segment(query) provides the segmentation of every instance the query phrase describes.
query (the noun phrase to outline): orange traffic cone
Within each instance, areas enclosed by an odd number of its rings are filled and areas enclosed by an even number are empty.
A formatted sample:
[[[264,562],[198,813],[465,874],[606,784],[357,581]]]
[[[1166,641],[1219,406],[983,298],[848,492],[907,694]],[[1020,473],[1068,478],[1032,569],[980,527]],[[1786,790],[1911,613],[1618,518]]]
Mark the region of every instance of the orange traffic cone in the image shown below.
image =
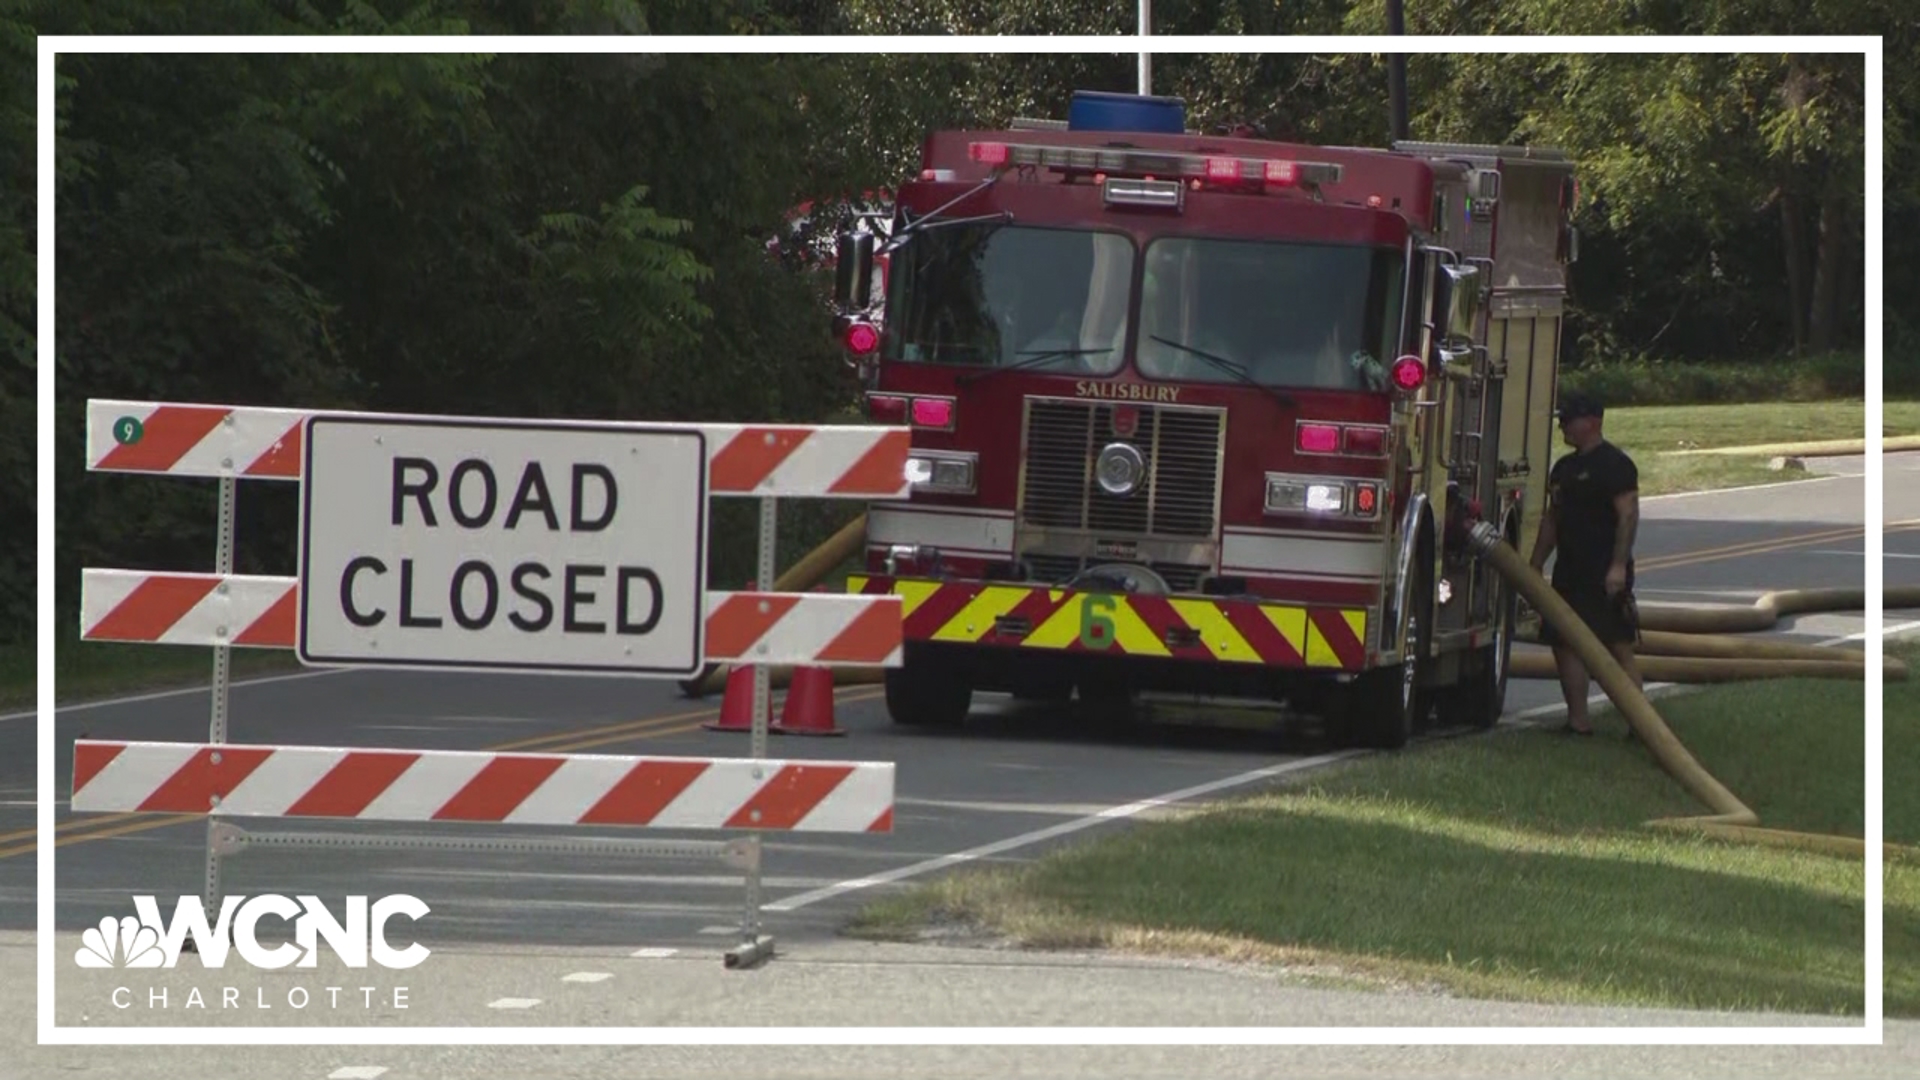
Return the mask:
[[[732,732],[751,732],[753,723],[754,667],[745,665],[735,665],[730,670],[718,719],[702,725],[708,730]]]
[[[845,735],[846,731],[837,727],[834,715],[834,680],[830,669],[816,666],[799,666],[794,669],[780,717],[771,729],[782,734],[833,736]]]

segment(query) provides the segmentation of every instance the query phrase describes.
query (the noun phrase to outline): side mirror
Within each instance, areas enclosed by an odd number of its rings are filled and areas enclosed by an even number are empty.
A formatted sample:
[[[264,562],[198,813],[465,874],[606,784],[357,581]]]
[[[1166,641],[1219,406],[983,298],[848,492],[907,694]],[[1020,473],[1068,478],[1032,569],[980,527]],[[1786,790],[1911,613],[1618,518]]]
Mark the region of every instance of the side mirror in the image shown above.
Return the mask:
[[[1437,270],[1432,314],[1438,342],[1444,347],[1451,342],[1473,340],[1481,300],[1478,266],[1442,263]]]
[[[835,299],[842,310],[863,310],[871,305],[873,268],[876,243],[874,234],[863,231],[843,233],[838,238],[838,257]]]

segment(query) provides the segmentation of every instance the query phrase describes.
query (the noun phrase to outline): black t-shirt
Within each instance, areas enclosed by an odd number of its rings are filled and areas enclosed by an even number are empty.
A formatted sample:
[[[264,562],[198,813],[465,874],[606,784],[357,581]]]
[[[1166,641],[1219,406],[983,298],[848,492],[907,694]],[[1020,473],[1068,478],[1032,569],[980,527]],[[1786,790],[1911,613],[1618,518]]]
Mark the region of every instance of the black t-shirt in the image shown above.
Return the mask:
[[[1623,493],[1637,490],[1637,468],[1630,457],[1610,442],[1603,441],[1586,453],[1574,452],[1554,463],[1549,480],[1550,501],[1556,515],[1556,557],[1553,575],[1556,584],[1575,582],[1602,583],[1612,560],[1619,518],[1613,501]],[[1631,555],[1627,564],[1627,582],[1630,589],[1635,575]]]

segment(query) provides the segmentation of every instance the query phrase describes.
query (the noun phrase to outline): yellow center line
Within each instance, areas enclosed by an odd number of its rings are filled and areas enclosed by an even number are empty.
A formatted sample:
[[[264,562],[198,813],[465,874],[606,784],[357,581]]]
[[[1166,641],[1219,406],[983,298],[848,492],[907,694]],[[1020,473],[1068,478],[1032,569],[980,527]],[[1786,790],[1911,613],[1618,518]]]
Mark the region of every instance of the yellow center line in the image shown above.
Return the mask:
[[[703,720],[718,716],[720,709],[711,707],[668,715],[522,739],[482,748],[484,752],[523,750],[546,753],[575,752],[589,748],[698,730]],[[122,824],[126,819],[147,816],[138,812],[120,812],[95,818],[71,819],[56,826],[57,832],[82,827],[93,830],[57,838],[55,848],[90,840],[102,840],[206,819],[206,815],[172,815]],[[16,840],[34,841],[10,847],[0,846],[0,860],[30,853],[37,849],[37,830],[0,834],[0,844]],[[836,705],[877,699],[883,693],[876,689],[861,687],[836,691]]]
[[[205,815],[172,815],[165,817],[131,823],[112,828],[62,837],[55,841],[55,848],[88,841],[99,840],[181,824],[205,820]],[[0,848],[0,860],[36,851],[36,843],[31,842],[9,848]]]
[[[1636,570],[1657,570],[1686,566],[1728,558],[1777,552],[1818,543],[1864,536],[1867,530],[1862,527],[1800,534],[1720,548],[1711,548],[1648,559],[1637,563]],[[1908,522],[1888,523],[1884,531],[1889,533],[1913,531],[1920,526],[1920,521]]]
[[[1862,536],[1865,532],[1864,527],[1849,527],[1771,538],[1652,557],[1639,561],[1638,565],[1651,569],[1667,565],[1767,552],[1781,545],[1827,541]]]
[[[550,751],[571,753],[639,738],[652,738],[672,734],[698,730],[702,727],[702,723],[694,722],[671,727],[650,730],[637,735],[617,734],[577,740],[548,748]],[[883,692],[875,690],[863,693],[852,694],[839,698],[837,703],[844,704],[877,699]]]
[[[108,825],[118,821],[144,816],[137,812],[117,812],[89,818],[72,818],[55,824],[56,833],[82,826]],[[38,829],[25,829],[7,833],[0,833],[0,844],[37,837]]]
[[[718,715],[719,709],[707,708],[657,717],[643,718],[566,732],[546,734],[493,745],[483,749],[492,752],[523,751],[538,752],[552,752],[558,744],[574,739],[597,734],[619,732],[640,732],[657,727],[694,719],[704,719]]]

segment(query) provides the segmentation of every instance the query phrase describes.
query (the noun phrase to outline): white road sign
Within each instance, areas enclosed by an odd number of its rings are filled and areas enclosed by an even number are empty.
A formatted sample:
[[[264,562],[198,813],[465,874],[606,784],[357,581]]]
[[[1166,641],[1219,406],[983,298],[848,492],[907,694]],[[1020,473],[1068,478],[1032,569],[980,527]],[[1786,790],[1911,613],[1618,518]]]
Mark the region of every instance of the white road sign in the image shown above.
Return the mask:
[[[304,440],[297,652],[303,663],[686,677],[703,668],[708,494],[706,438],[698,428],[323,415],[307,421]]]

